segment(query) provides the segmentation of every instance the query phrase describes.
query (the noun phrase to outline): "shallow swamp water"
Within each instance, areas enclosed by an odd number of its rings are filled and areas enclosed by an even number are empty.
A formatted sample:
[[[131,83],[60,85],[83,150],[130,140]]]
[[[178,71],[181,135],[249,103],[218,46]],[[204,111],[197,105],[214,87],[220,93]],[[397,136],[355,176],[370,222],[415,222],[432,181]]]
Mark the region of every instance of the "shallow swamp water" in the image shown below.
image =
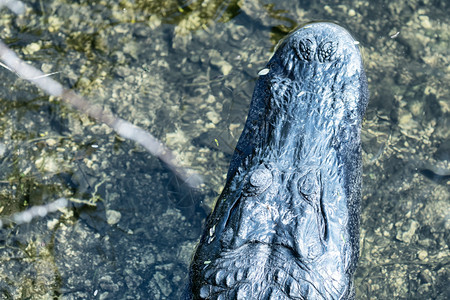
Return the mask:
[[[17,16],[4,8],[0,13],[0,38],[23,59],[84,96],[92,103],[109,109],[119,116],[147,130],[162,141],[177,154],[181,164],[194,170],[205,179],[201,192],[193,195],[174,190],[175,179],[160,161],[132,142],[121,139],[109,128],[66,106],[0,66],[0,217],[6,217],[34,206],[49,203],[61,197],[70,199],[68,207],[26,224],[6,226],[0,229],[0,299],[179,299],[187,281],[188,265],[206,218],[223,186],[231,155],[244,124],[257,75],[269,59],[278,40],[300,24],[315,20],[334,21],[348,29],[360,43],[371,95],[362,131],[364,173],[360,260],[355,279],[357,299],[449,299],[450,164],[449,116],[450,110],[450,6],[445,0],[381,1],[303,1],[231,0],[226,1],[82,0],[27,0],[25,14]]]

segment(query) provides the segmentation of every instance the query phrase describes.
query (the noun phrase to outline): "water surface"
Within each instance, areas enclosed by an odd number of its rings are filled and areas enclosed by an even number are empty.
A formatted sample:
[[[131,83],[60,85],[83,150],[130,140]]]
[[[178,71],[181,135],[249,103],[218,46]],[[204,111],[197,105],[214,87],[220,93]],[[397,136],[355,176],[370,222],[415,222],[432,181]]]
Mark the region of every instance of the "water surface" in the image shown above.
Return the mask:
[[[277,41],[297,26],[313,20],[331,20],[347,28],[360,43],[369,80],[371,97],[363,127],[364,188],[362,206],[361,257],[355,281],[358,299],[445,299],[449,292],[449,200],[450,150],[449,131],[450,93],[449,44],[450,36],[449,7],[446,1],[175,1],[98,1],[28,0],[26,14],[18,17],[4,9],[0,16],[0,37],[25,60],[62,83],[83,95],[93,103],[109,109],[120,117],[146,129],[175,151],[181,163],[197,171],[206,180],[202,192],[194,197],[180,197],[173,188],[175,178],[158,160],[133,143],[117,137],[111,130],[52,98],[5,69],[0,69],[0,214],[5,216],[64,197],[72,200],[68,208],[27,224],[6,227],[0,230],[0,296],[5,299],[179,299],[187,279],[187,268],[204,221],[224,183],[230,157],[244,124],[257,74],[269,59]]]

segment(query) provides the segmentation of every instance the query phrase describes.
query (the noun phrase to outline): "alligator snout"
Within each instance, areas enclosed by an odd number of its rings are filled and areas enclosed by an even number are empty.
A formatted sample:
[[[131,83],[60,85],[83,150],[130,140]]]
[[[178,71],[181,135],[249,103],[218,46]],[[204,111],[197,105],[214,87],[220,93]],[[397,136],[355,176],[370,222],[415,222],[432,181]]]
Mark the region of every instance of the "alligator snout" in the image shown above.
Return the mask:
[[[322,22],[308,24],[297,29],[281,41],[256,84],[248,117],[231,162],[225,187],[206,223],[206,228],[195,253],[190,269],[189,299],[302,299],[354,299],[353,276],[358,258],[359,220],[361,189],[361,154],[360,129],[368,98],[367,82],[357,44],[348,32],[338,25]]]

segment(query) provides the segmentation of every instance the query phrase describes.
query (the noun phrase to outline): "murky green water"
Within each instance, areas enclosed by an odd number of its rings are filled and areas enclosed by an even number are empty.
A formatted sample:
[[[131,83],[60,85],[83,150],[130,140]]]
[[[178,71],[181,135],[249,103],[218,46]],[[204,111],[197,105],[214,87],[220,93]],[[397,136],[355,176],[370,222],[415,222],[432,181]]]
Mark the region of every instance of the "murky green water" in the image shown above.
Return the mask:
[[[205,179],[204,197],[172,198],[172,176],[159,161],[131,142],[120,139],[105,125],[99,124],[45,94],[0,66],[0,214],[7,216],[31,206],[47,203],[64,196],[73,200],[67,209],[25,225],[3,228],[0,232],[0,299],[179,299],[187,278],[187,267],[207,213],[223,185],[231,154],[244,123],[258,71],[263,68],[278,40],[297,25],[313,20],[332,20],[346,27],[360,41],[370,85],[371,97],[363,128],[364,182],[362,213],[361,257],[355,283],[358,299],[446,299],[449,292],[449,203],[450,145],[449,137],[450,85],[449,49],[450,31],[449,6],[446,1],[186,1],[90,1],[37,0],[26,1],[27,13],[18,17],[3,9],[0,15],[0,37],[25,60],[47,73],[57,72],[52,77],[82,94],[93,103],[109,108],[120,117],[144,128],[160,139],[178,154],[182,164],[198,171]]]

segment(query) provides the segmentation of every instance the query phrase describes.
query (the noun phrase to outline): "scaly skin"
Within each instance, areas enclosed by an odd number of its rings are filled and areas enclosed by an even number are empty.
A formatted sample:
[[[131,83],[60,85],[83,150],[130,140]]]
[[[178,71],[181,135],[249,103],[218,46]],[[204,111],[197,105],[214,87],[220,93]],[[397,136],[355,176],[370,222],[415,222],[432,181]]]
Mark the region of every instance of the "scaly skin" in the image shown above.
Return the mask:
[[[342,28],[332,23],[310,23],[298,29],[281,41],[275,53],[267,65],[268,74],[260,76],[255,88],[246,124],[231,162],[226,185],[206,223],[206,227],[191,264],[189,290],[189,299],[354,299],[353,276],[358,258],[361,185],[361,154],[360,129],[368,98],[367,84],[359,51],[353,38]]]

